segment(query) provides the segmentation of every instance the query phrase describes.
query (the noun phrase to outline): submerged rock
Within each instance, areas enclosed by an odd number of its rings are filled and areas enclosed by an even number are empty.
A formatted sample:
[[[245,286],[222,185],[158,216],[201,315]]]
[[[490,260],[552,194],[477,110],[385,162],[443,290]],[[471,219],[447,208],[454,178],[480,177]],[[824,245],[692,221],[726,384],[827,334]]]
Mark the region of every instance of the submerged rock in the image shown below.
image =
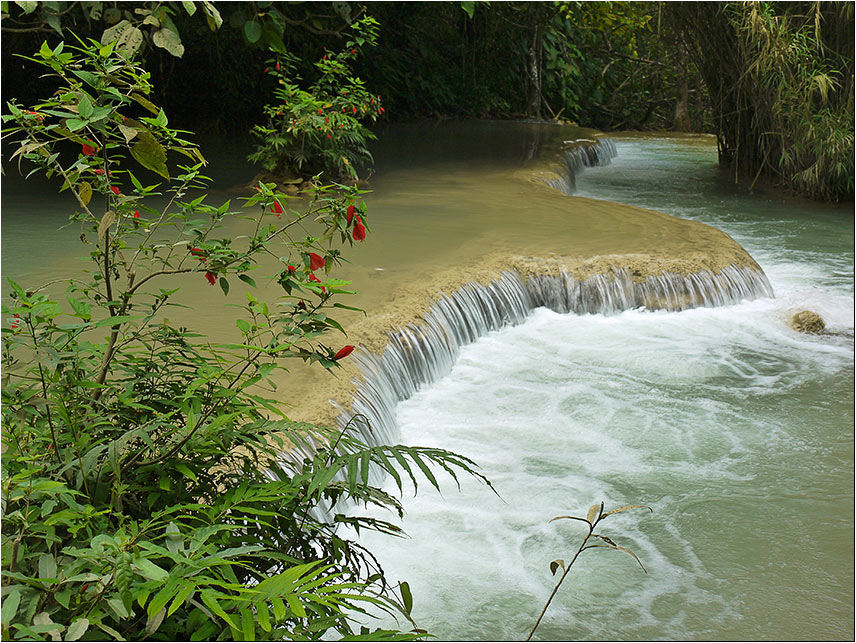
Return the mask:
[[[803,310],[795,313],[790,320],[790,326],[795,330],[799,332],[810,333],[821,333],[825,328],[825,322],[819,314],[807,310]]]

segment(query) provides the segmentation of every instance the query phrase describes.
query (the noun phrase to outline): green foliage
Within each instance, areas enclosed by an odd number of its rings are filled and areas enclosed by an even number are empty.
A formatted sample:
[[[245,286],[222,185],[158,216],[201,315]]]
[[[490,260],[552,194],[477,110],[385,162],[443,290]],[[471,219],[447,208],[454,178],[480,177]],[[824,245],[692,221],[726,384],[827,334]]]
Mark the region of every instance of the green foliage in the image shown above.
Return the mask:
[[[461,471],[481,478],[470,460],[441,450],[396,446],[370,447],[349,432],[290,422],[281,403],[263,394],[285,358],[299,358],[333,369],[352,347],[336,351],[320,342],[323,333],[342,329],[330,315],[347,283],[314,275],[342,261],[338,245],[351,241],[356,211],[367,216],[358,189],[341,186],[319,187],[302,212],[289,207],[289,198],[263,183],[242,205],[247,235],[224,239],[222,224],[239,213],[205,203],[202,153],[170,126],[165,112],[151,102],[148,75],[128,53],[92,40],[43,48],[29,60],[43,66],[59,87],[51,97],[28,108],[8,102],[4,132],[17,146],[14,156],[62,183],[77,205],[73,220],[89,253],[90,271],[31,289],[10,281],[10,305],[2,310],[11,322],[3,328],[2,578],[3,584],[2,632],[5,640],[236,640],[317,639],[326,634],[355,639],[412,640],[422,633],[356,629],[351,619],[370,607],[409,616],[410,588],[389,586],[370,552],[338,535],[339,524],[397,535],[400,529],[388,522],[342,513],[342,506],[370,503],[401,511],[398,500],[370,483],[372,470],[401,480],[401,473],[440,467],[454,477]],[[164,317],[178,302],[180,287],[255,287],[263,257],[273,255],[280,263],[273,280],[285,294],[271,305],[249,290],[231,343],[214,343]],[[168,163],[178,153],[192,163],[173,170]],[[56,296],[56,283],[66,283],[64,297]]]
[[[126,3],[124,8],[115,3],[107,6],[102,2],[93,1],[73,2],[46,2],[35,0],[27,2],[2,3],[2,17],[4,21],[14,23],[16,29],[38,29],[40,25],[47,25],[62,38],[64,29],[70,27],[77,28],[81,22],[101,29],[100,43],[107,44],[115,41],[118,49],[128,52],[142,51],[153,46],[163,49],[178,58],[182,57],[184,49],[178,27],[173,19],[179,13],[195,14],[199,8],[212,32],[222,25],[222,18],[214,3],[209,1],[159,2],[138,3],[134,6]],[[19,11],[12,11],[16,4]]]
[[[809,197],[831,200],[852,199],[854,189],[853,44],[853,5],[833,3],[786,3],[752,2],[748,3],[678,3],[670,6],[669,15],[683,35],[686,46],[698,63],[711,94],[722,163],[727,164],[736,180],[745,180],[752,185],[762,176]]]
[[[363,48],[375,44],[377,36],[377,22],[367,16],[353,25],[354,35],[339,52],[326,52],[314,65],[318,75],[308,88],[302,89],[296,70],[299,60],[293,55],[281,53],[269,61],[265,73],[276,79],[277,85],[274,90],[275,103],[263,107],[268,124],[256,126],[253,131],[258,141],[256,149],[249,157],[250,161],[258,163],[270,172],[300,177],[312,176],[323,172],[332,180],[357,180],[359,166],[372,158],[365,145],[376,137],[363,122],[373,123],[385,111],[378,96],[369,93],[360,79],[354,76],[351,67]]]
[[[601,534],[594,533],[595,529],[600,522],[611,515],[634,509],[646,508],[653,512],[651,508],[646,505],[626,505],[604,513],[604,502],[590,506],[585,518],[570,515],[556,516],[550,522],[567,519],[586,523],[588,527],[588,532],[584,537],[578,549],[568,564],[562,559],[552,560],[549,566],[551,575],[555,575],[560,568],[563,572],[541,612],[531,631],[525,640],[530,641],[541,622],[552,601],[580,554],[584,551],[596,548],[605,548],[624,552],[631,556],[647,575],[647,570],[633,551],[625,547],[617,545],[612,539]],[[594,542],[588,543],[592,538],[598,539]]]

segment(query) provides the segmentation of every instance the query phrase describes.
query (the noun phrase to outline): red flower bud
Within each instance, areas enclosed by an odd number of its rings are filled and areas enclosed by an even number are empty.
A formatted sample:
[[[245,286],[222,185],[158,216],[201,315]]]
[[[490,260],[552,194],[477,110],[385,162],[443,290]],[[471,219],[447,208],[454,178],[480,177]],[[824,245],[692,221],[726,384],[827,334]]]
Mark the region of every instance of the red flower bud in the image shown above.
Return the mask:
[[[83,144],[82,145],[82,153],[86,156],[92,155],[96,153],[96,148],[92,146],[85,143]]]
[[[33,116],[37,119],[38,122],[43,122],[44,118],[43,115],[42,115],[35,111],[31,110],[27,110],[27,113]]]
[[[351,224],[356,211],[355,206],[351,205],[349,206],[348,206],[346,215],[347,217],[347,223],[349,227]]]
[[[280,71],[281,67],[279,62],[277,62],[275,67],[277,71]]]
[[[323,109],[318,108],[320,109],[318,109],[318,114],[321,115],[323,114]]]
[[[366,236],[366,231],[359,217],[356,217],[356,223],[352,231],[352,236],[355,241],[364,241]]]
[[[287,269],[291,274],[295,273],[296,269],[296,267],[292,265],[287,265]]]
[[[325,116],[325,123],[329,123],[329,117]]]
[[[264,73],[268,73],[270,69],[270,67],[266,67],[264,70]]]
[[[191,254],[196,257],[201,261],[203,261],[205,257],[205,251],[202,249],[197,247],[193,247],[190,251]]]
[[[355,347],[351,345],[347,345],[342,348],[335,354],[334,359],[337,360],[344,358],[351,354]]]
[[[327,133],[327,138],[330,139],[332,138],[330,133]]]
[[[275,200],[272,205],[271,208],[273,213],[274,213],[279,217],[283,212],[283,210],[280,204]]]
[[[96,169],[95,168],[94,173],[97,175],[104,175],[105,172],[104,169],[100,168]]]
[[[140,218],[140,214],[138,210],[137,210],[132,214],[133,218]]]
[[[110,190],[116,195],[121,195],[121,193],[118,187],[114,186],[110,186]]]
[[[354,107],[352,107],[353,113],[355,114],[357,113],[357,109],[354,105]]]
[[[313,271],[324,267],[326,262],[324,258],[317,254],[312,252],[308,253],[310,261],[310,270]]]
[[[210,285],[214,285],[215,284],[217,279],[215,273],[208,271],[205,273],[205,277],[208,281]]]
[[[378,111],[378,114],[381,115],[386,110],[382,107],[380,107]]]

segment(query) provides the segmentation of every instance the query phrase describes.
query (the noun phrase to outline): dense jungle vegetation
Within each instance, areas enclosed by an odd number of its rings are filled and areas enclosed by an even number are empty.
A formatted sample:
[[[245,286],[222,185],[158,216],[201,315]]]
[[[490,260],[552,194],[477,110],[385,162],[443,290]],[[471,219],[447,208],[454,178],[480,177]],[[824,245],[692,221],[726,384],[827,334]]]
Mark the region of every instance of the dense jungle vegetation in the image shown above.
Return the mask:
[[[370,162],[371,126],[385,121],[426,118],[506,118],[568,121],[605,130],[640,129],[712,132],[718,136],[721,162],[749,186],[762,179],[814,198],[838,200],[853,196],[853,8],[840,3],[492,3],[2,2],[4,167],[42,173],[69,195],[70,220],[80,225],[90,267],[81,275],[58,275],[51,288],[10,283],[3,331],[2,638],[51,640],[317,639],[326,634],[350,640],[411,640],[425,635],[409,620],[413,600],[407,583],[390,584],[371,553],[340,535],[339,524],[397,535],[397,525],[341,512],[342,505],[379,504],[401,513],[400,501],[375,485],[372,469],[400,482],[420,470],[438,488],[437,473],[485,479],[467,457],[437,449],[367,444],[350,431],[292,423],[270,380],[291,357],[335,370],[355,347],[324,344],[342,328],[333,317],[348,284],[329,276],[349,247],[367,239],[370,217],[357,180]],[[205,202],[204,154],[191,132],[253,137],[251,160],[270,173],[239,206]],[[240,282],[252,289],[235,315],[236,342],[216,345],[162,316],[178,299],[179,275],[226,294]],[[352,616],[370,608],[399,614],[402,631],[374,630],[355,623]],[[266,256],[279,259],[268,279],[282,289],[280,302],[267,304],[254,289]],[[233,239],[222,232],[225,217],[241,214],[253,232]],[[291,202],[298,183],[311,198]]]
[[[202,132],[245,132],[260,123],[277,79],[262,74],[271,46],[293,58],[292,76],[308,89],[320,74],[313,63],[345,44],[354,21],[371,16],[379,25],[375,45],[362,47],[349,70],[372,94],[381,96],[386,110],[381,120],[458,117],[560,119],[608,131],[625,129],[712,132],[720,138],[720,159],[736,179],[750,186],[760,179],[812,197],[835,200],[853,197],[853,6],[843,2],[700,2],[614,2],[282,3],[258,2],[202,3],[193,15],[179,3],[4,2],[3,57],[4,90],[21,97],[37,95],[38,82],[24,64],[11,56],[37,49],[43,38],[55,46],[61,31],[97,37],[126,20],[140,27],[138,45],[147,63],[160,102],[183,126]],[[205,6],[217,7],[216,21]],[[164,21],[147,18],[151,9]]]

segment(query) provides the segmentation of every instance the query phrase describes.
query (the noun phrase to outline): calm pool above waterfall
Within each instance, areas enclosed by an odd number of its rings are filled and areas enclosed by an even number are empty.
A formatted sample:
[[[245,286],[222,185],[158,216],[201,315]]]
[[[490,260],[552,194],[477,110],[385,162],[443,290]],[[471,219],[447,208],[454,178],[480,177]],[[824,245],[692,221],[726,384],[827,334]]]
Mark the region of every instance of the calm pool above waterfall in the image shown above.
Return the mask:
[[[571,521],[546,522],[558,514],[584,515],[589,505],[604,500],[607,508],[636,503],[649,504],[654,512],[629,512],[609,518],[598,531],[638,553],[648,571],[647,575],[624,553],[602,549],[586,552],[576,564],[535,636],[546,640],[735,639],[740,640],[853,639],[853,207],[833,207],[741,193],[717,168],[715,143],[709,138],[616,138],[618,155],[609,166],[587,169],[577,179],[577,194],[652,208],[719,226],[742,244],[765,269],[777,296],[722,308],[703,308],[676,313],[629,311],[616,315],[562,315],[540,308],[522,325],[495,332],[464,348],[451,374],[399,404],[397,418],[403,443],[448,448],[476,459],[502,497],[468,480],[460,492],[450,483],[441,497],[424,486],[416,497],[405,493],[407,539],[396,541],[370,535],[362,537],[392,579],[408,580],[413,590],[415,621],[442,639],[520,640],[527,635],[555,582],[548,563],[572,557],[585,530]],[[800,335],[787,326],[788,313],[805,307],[823,315],[830,333],[817,336]]]
[[[536,633],[536,639],[853,639],[853,209],[744,193],[717,169],[715,142],[709,137],[616,137],[617,157],[608,166],[585,169],[576,179],[577,195],[643,206],[718,226],[740,242],[763,267],[777,296],[719,308],[672,313],[632,310],[614,315],[563,315],[537,308],[522,325],[494,332],[465,347],[450,374],[396,407],[401,443],[446,447],[476,460],[501,496],[469,480],[445,485],[442,497],[425,485],[416,496],[406,492],[403,526],[411,537],[399,540],[362,535],[361,540],[377,555],[390,580],[408,580],[413,590],[415,622],[441,639],[523,640],[536,619],[556,580],[548,564],[555,559],[570,559],[584,531],[572,521],[547,522],[557,514],[584,514],[591,504],[649,504],[654,512],[629,512],[608,518],[600,531],[642,558],[648,575],[621,551],[586,551],[572,571]],[[375,149],[376,173],[368,197],[370,233],[366,243],[347,253],[352,262],[343,272],[361,294],[354,303],[370,309],[435,271],[487,251],[513,252],[517,245],[571,247],[578,241],[564,228],[561,210],[536,208],[539,197],[526,183],[506,181],[507,173],[537,156],[540,148],[580,135],[579,131],[514,123],[408,124],[383,131]],[[26,285],[78,272],[88,251],[76,243],[80,229],[61,228],[70,207],[67,195],[38,182],[21,183],[12,170],[3,178],[3,274]],[[224,306],[224,298],[200,274],[189,275],[181,292],[195,327],[217,339],[235,335],[234,309]],[[245,144],[227,140],[203,147],[213,161],[216,203],[236,195],[217,191],[247,182],[254,170],[242,161]],[[814,336],[795,333],[787,324],[789,312],[807,307],[825,317],[829,333]],[[234,285],[225,303],[243,303],[243,291]],[[300,402],[298,386],[285,385],[289,401]],[[602,230],[599,244],[623,232]],[[227,232],[240,234],[240,219]]]

